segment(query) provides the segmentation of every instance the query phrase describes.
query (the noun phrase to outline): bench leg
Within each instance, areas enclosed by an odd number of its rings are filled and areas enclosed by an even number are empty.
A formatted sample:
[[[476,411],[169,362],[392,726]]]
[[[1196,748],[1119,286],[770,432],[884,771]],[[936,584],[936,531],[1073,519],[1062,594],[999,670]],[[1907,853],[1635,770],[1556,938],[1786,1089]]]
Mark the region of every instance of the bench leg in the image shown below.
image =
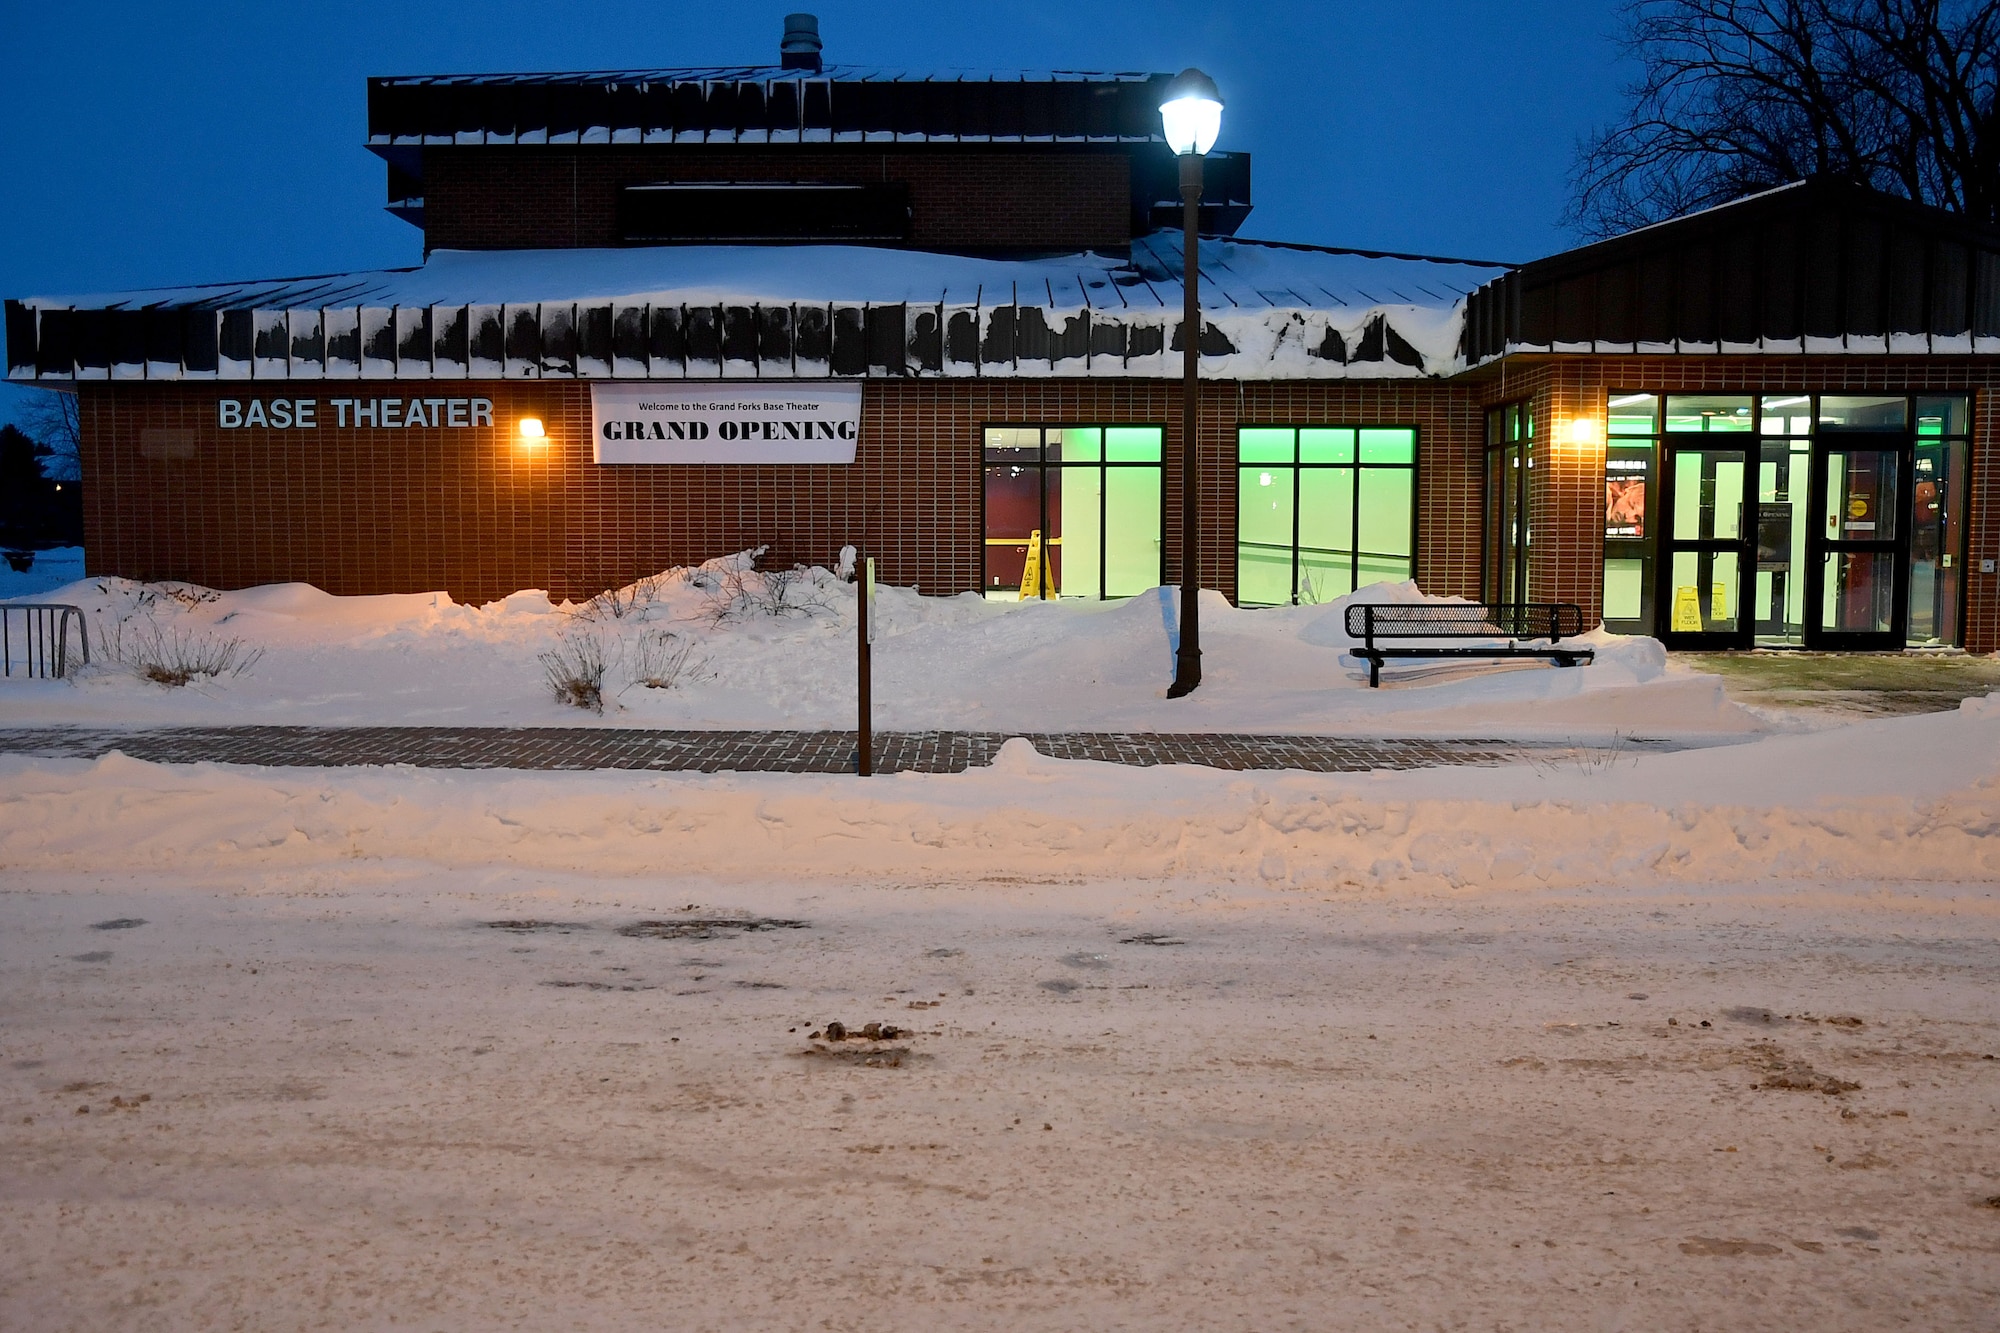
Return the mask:
[[[1382,660],[1378,655],[1369,659],[1370,666],[1369,681],[1370,688],[1379,688],[1379,676]]]

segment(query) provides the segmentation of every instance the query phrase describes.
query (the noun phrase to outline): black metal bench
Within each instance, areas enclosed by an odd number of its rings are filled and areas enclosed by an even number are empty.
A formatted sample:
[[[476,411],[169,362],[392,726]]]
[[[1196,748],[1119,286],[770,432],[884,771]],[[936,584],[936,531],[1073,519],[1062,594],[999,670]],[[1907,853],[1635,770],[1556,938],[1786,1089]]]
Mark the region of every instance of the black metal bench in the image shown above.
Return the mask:
[[[1569,603],[1484,604],[1480,603],[1448,604],[1353,604],[1346,609],[1345,626],[1348,636],[1361,642],[1355,654],[1369,663],[1369,687],[1379,688],[1380,672],[1386,658],[1492,658],[1535,657],[1552,659],[1563,668],[1594,660],[1594,650],[1584,647],[1564,647],[1561,640],[1579,635],[1584,627],[1581,608]],[[1382,647],[1382,641],[1507,640],[1504,645],[1453,646],[1432,641],[1413,646]]]

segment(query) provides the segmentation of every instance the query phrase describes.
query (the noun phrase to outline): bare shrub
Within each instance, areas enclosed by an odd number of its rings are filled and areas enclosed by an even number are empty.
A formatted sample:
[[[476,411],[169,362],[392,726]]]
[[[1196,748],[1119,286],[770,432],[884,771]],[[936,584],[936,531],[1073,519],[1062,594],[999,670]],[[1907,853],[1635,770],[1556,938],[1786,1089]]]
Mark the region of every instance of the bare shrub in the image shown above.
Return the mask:
[[[668,631],[649,631],[641,635],[631,646],[627,660],[630,685],[643,686],[650,689],[672,689],[683,683],[692,683],[705,677],[706,660],[693,656],[697,641]]]
[[[1529,761],[1537,771],[1537,777],[1575,773],[1588,777],[1599,777],[1621,767],[1636,765],[1640,752],[1625,733],[1615,731],[1609,742],[1604,744],[1579,744],[1565,751],[1557,751],[1545,756],[1529,755]]]
[[[647,618],[674,580],[671,574],[660,574],[646,577],[622,588],[608,589],[592,597],[573,612],[575,618],[589,622],[597,622]]]
[[[560,703],[601,714],[603,710],[603,681],[606,669],[604,643],[594,632],[570,632],[560,636],[554,648],[538,656],[555,699]]]
[[[150,620],[138,621],[128,618],[115,622],[108,634],[100,630],[100,639],[106,658],[145,680],[171,688],[184,686],[199,678],[239,677],[249,672],[264,655],[262,647],[248,647],[241,638],[220,636],[197,628],[162,626]]]
[[[828,593],[822,581],[801,565],[792,569],[766,572],[753,569],[733,569],[712,574],[704,583],[706,596],[701,617],[716,625],[756,618],[782,618],[812,617],[831,609]]]

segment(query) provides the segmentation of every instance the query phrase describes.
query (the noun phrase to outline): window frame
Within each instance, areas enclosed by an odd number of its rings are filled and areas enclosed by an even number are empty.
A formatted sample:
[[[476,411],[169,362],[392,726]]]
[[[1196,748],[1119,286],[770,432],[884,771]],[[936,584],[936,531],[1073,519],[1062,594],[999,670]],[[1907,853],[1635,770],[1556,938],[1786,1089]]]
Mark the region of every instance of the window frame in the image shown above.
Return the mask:
[[[1649,535],[1643,539],[1649,565],[1647,623],[1639,632],[1659,636],[1669,632],[1661,619],[1672,610],[1659,602],[1657,583],[1662,564],[1660,545],[1664,517],[1665,459],[1669,440],[1712,433],[1708,431],[1668,431],[1668,407],[1670,398],[1707,397],[1749,398],[1748,430],[1725,432],[1744,435],[1751,460],[1751,503],[1758,505],[1756,473],[1763,450],[1774,440],[1804,439],[1810,486],[1820,473],[1825,441],[1851,440],[1877,433],[1904,436],[1911,456],[1926,444],[1961,447],[1969,465],[1976,433],[1977,391],[1971,388],[1848,390],[1757,386],[1736,390],[1612,387],[1603,394],[1606,413],[1613,398],[1644,393],[1655,399],[1653,430],[1648,436],[1606,434],[1606,444],[1644,440],[1653,447],[1647,501]],[[1900,430],[1879,431],[1830,425],[1822,420],[1823,400],[1857,398],[1903,399],[1905,424]],[[1755,562],[1747,569],[1750,644],[1763,648],[1844,651],[1824,629],[1801,626],[1799,642],[1774,642],[1780,637],[1763,633],[1755,616]],[[1960,497],[1960,548],[1951,552],[1958,570],[1953,640],[1961,645],[1965,636],[1971,580],[1965,567],[1970,534],[1970,485]],[[1964,431],[1922,435],[1918,404],[1925,400],[1964,399],[1967,407]],[[1809,427],[1802,436],[1765,430],[1766,400],[1789,395],[1804,399]],[[1911,559],[1907,549],[1901,554],[1897,577],[1905,582],[1901,596],[1907,648],[1908,627],[1914,608],[1914,591],[1907,586]],[[1915,530],[1913,485],[1898,512],[1902,526]],[[1608,558],[1609,537],[1601,558]]]
[[[1482,454],[1482,544],[1481,593],[1489,604],[1520,603],[1528,600],[1533,549],[1532,482],[1535,463],[1535,408],[1532,396],[1490,406],[1484,412],[1484,440]],[[1496,455],[1503,470],[1507,453],[1518,449],[1523,462],[1514,481],[1513,512],[1517,517],[1518,537],[1510,543],[1506,534],[1500,531],[1493,483]],[[1500,587],[1509,570],[1503,552],[1512,557],[1511,588]],[[1515,422],[1525,422],[1525,428],[1515,432]],[[1496,433],[1494,427],[1496,419],[1504,424]]]
[[[1644,447],[1647,453],[1643,490],[1644,524],[1640,537],[1611,536],[1608,517],[1601,525],[1599,582],[1600,622],[1609,628],[1613,619],[1606,614],[1605,572],[1614,556],[1613,545],[1620,547],[1615,558],[1623,560],[1638,559],[1641,567],[1640,609],[1638,617],[1618,617],[1616,623],[1627,628],[1611,632],[1654,635],[1657,624],[1655,578],[1662,507],[1661,495],[1666,392],[1660,389],[1605,390],[1602,403],[1605,423],[1602,485],[1608,507],[1611,450]],[[1651,424],[1645,434],[1611,433],[1612,400],[1640,396],[1652,398]]]
[[[1290,601],[1285,603],[1252,603],[1248,605],[1300,605],[1302,481],[1304,472],[1349,470],[1352,474],[1348,560],[1351,589],[1359,591],[1359,561],[1364,557],[1408,560],[1410,579],[1416,579],[1420,548],[1419,524],[1424,428],[1409,422],[1312,422],[1306,423],[1238,421],[1235,440],[1236,513],[1237,605],[1242,606],[1241,561],[1242,540],[1241,477],[1245,470],[1262,467],[1288,468],[1292,477]],[[1404,557],[1360,548],[1362,471],[1403,471],[1409,474],[1408,554]],[[1353,431],[1355,438],[1354,461],[1347,463],[1301,462],[1301,432],[1310,430]],[[1364,463],[1361,458],[1361,433],[1367,431],[1407,431],[1411,439],[1410,463]],[[1292,439],[1291,463],[1243,462],[1242,438],[1245,431],[1290,431]]]
[[[1050,433],[1077,430],[1100,431],[1100,458],[1093,463],[1054,463],[1053,468],[1095,466],[1101,469],[1136,470],[1150,468],[1160,472],[1160,552],[1154,587],[1163,584],[1166,562],[1166,503],[1165,466],[1167,451],[1166,426],[1156,422],[1127,420],[1099,422],[994,420],[982,422],[978,429],[979,500],[978,523],[980,560],[979,591],[985,597],[992,591],[987,584],[987,520],[986,453],[988,432],[998,430],[1039,432],[1035,468],[1037,476],[1040,531],[1048,533],[1048,489],[1045,476],[1051,467],[1047,455]],[[1117,430],[1152,430],[1160,437],[1160,457],[1157,462],[1110,461],[1102,433]],[[1105,595],[1104,590],[1108,568],[1109,542],[1100,537],[1097,576],[1098,597],[1084,600],[1108,601],[1139,594]],[[1099,488],[1098,505],[1099,534],[1103,534],[1108,516],[1109,485]],[[1060,591],[1055,596],[1036,600],[1062,600]]]

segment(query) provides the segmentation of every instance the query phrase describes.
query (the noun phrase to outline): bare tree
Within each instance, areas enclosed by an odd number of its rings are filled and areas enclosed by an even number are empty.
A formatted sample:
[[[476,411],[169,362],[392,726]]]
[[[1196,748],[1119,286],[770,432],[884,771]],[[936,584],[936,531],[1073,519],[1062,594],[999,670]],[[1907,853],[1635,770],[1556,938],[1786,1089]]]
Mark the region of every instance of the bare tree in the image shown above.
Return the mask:
[[[1579,145],[1566,221],[1590,236],[1610,235],[1812,175],[1841,176],[2000,226],[2000,0],[1632,0],[1625,9],[1623,47],[1643,68],[1623,119]]]
[[[43,471],[53,480],[72,481],[81,480],[81,422],[78,396],[74,393],[30,388],[16,415],[23,431],[47,449]]]

